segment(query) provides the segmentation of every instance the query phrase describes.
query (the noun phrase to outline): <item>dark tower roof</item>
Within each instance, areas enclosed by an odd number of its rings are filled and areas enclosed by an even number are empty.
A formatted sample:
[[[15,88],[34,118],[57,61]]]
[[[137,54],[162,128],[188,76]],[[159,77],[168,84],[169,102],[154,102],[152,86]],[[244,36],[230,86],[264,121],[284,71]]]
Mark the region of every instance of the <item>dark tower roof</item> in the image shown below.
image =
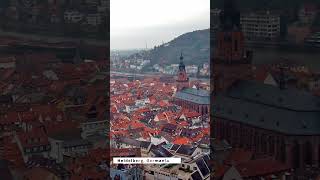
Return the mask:
[[[185,66],[183,62],[183,57],[182,52],[180,56],[179,70],[181,71],[185,70]]]
[[[236,2],[235,4],[234,0],[225,0],[224,3],[224,7],[223,11],[220,16],[221,26],[222,30],[225,31],[229,31],[236,30],[240,29],[240,13],[236,8]]]

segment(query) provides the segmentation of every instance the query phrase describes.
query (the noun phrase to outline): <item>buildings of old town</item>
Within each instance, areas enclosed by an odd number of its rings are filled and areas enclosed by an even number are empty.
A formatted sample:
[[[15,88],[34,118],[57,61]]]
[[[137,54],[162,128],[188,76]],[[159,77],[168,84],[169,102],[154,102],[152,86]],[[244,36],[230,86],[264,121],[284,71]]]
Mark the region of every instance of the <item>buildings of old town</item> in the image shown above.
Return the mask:
[[[79,45],[72,43],[57,43],[53,44],[43,41],[36,41],[28,40],[29,44],[18,38],[1,37],[0,80],[1,107],[0,112],[0,140],[1,146],[0,158],[4,169],[8,168],[13,179],[17,178],[28,179],[43,179],[47,177],[51,179],[65,179],[106,178],[109,170],[107,165],[109,149],[108,142],[108,119],[105,99],[107,99],[105,82],[107,78],[107,59],[101,58],[86,60],[85,50],[80,53],[75,49]],[[7,178],[1,174],[1,178]]]
[[[111,130],[110,134],[111,138],[111,148],[120,149],[131,149],[138,148],[141,152],[141,157],[170,157],[174,156],[183,158],[183,164],[170,165],[166,166],[158,165],[143,165],[143,172],[133,167],[125,167],[123,171],[127,172],[128,177],[132,175],[136,172],[146,178],[151,179],[158,178],[167,179],[209,179],[212,169],[209,164],[209,119],[208,115],[209,103],[209,93],[204,89],[209,89],[209,83],[198,80],[193,81],[188,78],[181,54],[179,67],[176,81],[169,81],[161,75],[147,75],[132,80],[129,75],[113,73],[111,76]],[[126,176],[119,172],[113,166],[112,173],[113,177]]]

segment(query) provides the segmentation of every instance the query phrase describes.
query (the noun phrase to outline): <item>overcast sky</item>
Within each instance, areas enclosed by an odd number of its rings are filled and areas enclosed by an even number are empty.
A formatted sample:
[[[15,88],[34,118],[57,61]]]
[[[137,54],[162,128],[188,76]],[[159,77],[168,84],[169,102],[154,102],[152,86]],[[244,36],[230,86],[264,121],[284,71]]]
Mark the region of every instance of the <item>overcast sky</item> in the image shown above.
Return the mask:
[[[111,49],[127,49],[146,48],[146,44],[150,48],[163,43],[161,42],[167,42],[184,33],[202,29],[206,29],[210,27],[210,0],[110,0],[111,28]]]

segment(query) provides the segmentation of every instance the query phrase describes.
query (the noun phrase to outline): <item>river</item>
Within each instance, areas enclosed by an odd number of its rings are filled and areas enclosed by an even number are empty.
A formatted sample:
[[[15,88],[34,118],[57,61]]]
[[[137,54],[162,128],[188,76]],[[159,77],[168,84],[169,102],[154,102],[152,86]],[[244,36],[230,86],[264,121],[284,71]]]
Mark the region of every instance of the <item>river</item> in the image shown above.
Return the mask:
[[[109,73],[114,74],[122,75],[131,76],[144,77],[148,76],[159,75],[164,75],[166,74],[156,73],[139,73],[133,74],[135,73],[120,72],[116,71],[112,71]],[[209,78],[201,78],[191,77],[189,78],[192,82],[194,80],[198,80],[209,83]]]

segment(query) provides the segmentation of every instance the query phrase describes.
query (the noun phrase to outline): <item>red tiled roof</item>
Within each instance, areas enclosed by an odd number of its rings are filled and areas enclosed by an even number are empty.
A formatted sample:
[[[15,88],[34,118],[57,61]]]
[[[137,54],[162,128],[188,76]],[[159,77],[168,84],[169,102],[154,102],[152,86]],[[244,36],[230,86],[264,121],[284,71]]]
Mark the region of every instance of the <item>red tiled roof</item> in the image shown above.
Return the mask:
[[[150,104],[156,104],[157,100],[154,96],[150,96],[152,97],[149,97]]]
[[[171,111],[165,111],[165,113],[169,119],[174,118],[178,117],[177,116],[177,114]]]
[[[198,134],[196,137],[192,138],[193,143],[194,142],[197,142],[202,139],[202,137],[205,135],[202,133]]]
[[[190,140],[188,138],[184,137],[179,137],[175,138],[175,140],[173,142],[173,144],[176,144],[185,145],[190,143]]]
[[[144,131],[149,133],[158,134],[160,133],[160,130],[152,129],[148,127],[145,127]]]
[[[167,117],[165,113],[160,113],[156,115],[159,120],[159,121],[163,121],[167,120]]]
[[[195,118],[201,116],[201,114],[195,111],[185,111],[187,112],[183,112],[183,116],[184,115],[188,118]]]
[[[150,137],[149,134],[150,133],[145,131],[141,133],[142,138],[147,139],[151,138]]]
[[[202,130],[202,134],[206,135],[210,135],[210,128],[203,128]]]
[[[141,108],[137,110],[137,112],[142,113],[149,112],[151,110],[149,108],[145,107],[146,108]]]
[[[135,129],[138,128],[145,128],[146,127],[143,123],[136,121],[131,121],[128,126],[130,126]]]
[[[188,127],[189,125],[190,124],[186,121],[182,121],[178,124],[183,127]]]
[[[169,105],[169,103],[163,100],[160,100],[162,101],[158,101],[160,102],[158,103],[160,107],[165,107]]]
[[[131,118],[132,121],[141,121],[139,120],[143,119],[144,116],[137,112],[133,112]]]

